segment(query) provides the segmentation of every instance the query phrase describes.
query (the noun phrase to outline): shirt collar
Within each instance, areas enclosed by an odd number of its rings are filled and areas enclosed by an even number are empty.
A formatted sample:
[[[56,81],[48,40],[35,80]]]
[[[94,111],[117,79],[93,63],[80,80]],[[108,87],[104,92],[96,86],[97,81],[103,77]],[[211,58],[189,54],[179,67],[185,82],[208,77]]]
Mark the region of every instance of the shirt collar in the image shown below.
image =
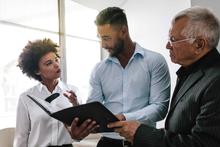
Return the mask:
[[[190,73],[198,71],[199,69],[203,69],[208,67],[217,61],[216,60],[216,59],[220,59],[220,56],[217,50],[218,49],[213,49],[211,50],[205,55],[200,59],[188,67],[187,68],[181,67],[180,68],[176,73],[179,77],[180,76],[189,75]]]
[[[144,55],[144,51],[141,46],[137,43],[135,43],[135,50],[130,60],[131,60],[137,56],[139,56],[139,55],[143,57]],[[108,56],[107,60],[105,61],[108,62],[112,62],[119,63],[118,59],[115,57]]]
[[[59,78],[58,83],[55,88],[53,92],[52,93],[56,92],[60,90],[64,89],[64,85],[62,81],[61,81]],[[44,85],[40,82],[39,83],[37,86],[38,90],[41,92],[47,90],[48,91],[46,86]]]

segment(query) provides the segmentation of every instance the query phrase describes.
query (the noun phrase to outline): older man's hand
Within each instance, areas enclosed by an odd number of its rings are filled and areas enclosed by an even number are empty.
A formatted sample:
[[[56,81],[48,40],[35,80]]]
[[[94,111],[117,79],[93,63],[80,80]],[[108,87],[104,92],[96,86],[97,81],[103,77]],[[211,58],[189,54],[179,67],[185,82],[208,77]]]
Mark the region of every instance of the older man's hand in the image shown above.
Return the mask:
[[[121,136],[125,137],[125,139],[133,144],[134,136],[138,127],[140,126],[140,123],[137,121],[119,121],[112,123],[108,124],[108,128],[114,128],[114,131],[119,133]]]
[[[115,116],[121,121],[122,121],[126,120],[125,116],[122,114],[116,114]]]

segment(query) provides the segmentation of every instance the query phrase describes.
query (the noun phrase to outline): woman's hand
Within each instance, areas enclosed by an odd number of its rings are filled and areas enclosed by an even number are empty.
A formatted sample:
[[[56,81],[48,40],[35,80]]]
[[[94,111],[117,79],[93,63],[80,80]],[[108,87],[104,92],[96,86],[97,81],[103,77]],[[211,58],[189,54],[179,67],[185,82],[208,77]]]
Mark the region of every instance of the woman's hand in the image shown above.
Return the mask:
[[[79,105],[79,102],[78,102],[76,94],[71,90],[69,91],[67,91],[63,93],[64,96],[68,98],[69,102],[72,103],[73,106],[75,106]]]
[[[67,129],[72,138],[72,139],[79,140],[79,141],[83,139],[91,133],[97,128],[100,126],[94,121],[93,121],[90,119],[85,120],[80,126],[76,125],[78,124],[79,118],[75,118],[72,123],[71,126],[65,125],[65,126]]]

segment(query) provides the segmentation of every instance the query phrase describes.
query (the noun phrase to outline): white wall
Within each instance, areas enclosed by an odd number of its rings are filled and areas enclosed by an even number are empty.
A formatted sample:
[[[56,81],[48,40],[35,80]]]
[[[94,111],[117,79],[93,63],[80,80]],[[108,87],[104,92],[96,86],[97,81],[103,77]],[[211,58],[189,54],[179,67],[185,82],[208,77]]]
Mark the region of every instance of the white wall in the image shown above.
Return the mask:
[[[218,18],[219,20],[220,18],[220,8],[219,10],[220,6],[219,8],[220,4],[220,1],[218,0],[191,0],[191,5],[194,6],[201,6],[209,8],[212,12],[213,11]],[[220,43],[217,48],[218,48],[219,52],[220,50]]]
[[[125,4],[128,0],[71,0],[81,4],[86,6],[90,8],[96,9],[96,10],[100,11],[105,8],[108,7],[112,6],[116,6],[120,7]]]
[[[168,63],[171,76],[172,90],[172,92],[175,85],[176,77],[176,73],[175,73],[179,66],[172,63],[171,63],[169,55],[169,51],[166,49],[166,45],[168,37],[168,32],[170,27],[170,23],[173,16],[178,12],[186,8],[190,7],[190,0],[170,0],[165,2],[164,0],[156,0],[152,1],[144,0],[130,0],[132,1],[127,1],[123,6],[127,15],[129,24],[130,34],[133,40],[137,42],[147,49],[153,50],[160,53],[164,55]]]

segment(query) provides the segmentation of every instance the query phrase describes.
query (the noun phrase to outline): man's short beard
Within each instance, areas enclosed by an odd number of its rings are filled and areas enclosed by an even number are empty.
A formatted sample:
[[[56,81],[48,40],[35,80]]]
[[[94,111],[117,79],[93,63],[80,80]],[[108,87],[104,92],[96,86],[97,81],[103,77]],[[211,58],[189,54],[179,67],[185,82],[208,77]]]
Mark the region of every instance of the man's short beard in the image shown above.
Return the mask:
[[[110,55],[111,57],[115,57],[119,54],[124,50],[124,41],[121,39],[119,39],[117,43],[113,49],[111,50],[114,52],[110,53]]]

